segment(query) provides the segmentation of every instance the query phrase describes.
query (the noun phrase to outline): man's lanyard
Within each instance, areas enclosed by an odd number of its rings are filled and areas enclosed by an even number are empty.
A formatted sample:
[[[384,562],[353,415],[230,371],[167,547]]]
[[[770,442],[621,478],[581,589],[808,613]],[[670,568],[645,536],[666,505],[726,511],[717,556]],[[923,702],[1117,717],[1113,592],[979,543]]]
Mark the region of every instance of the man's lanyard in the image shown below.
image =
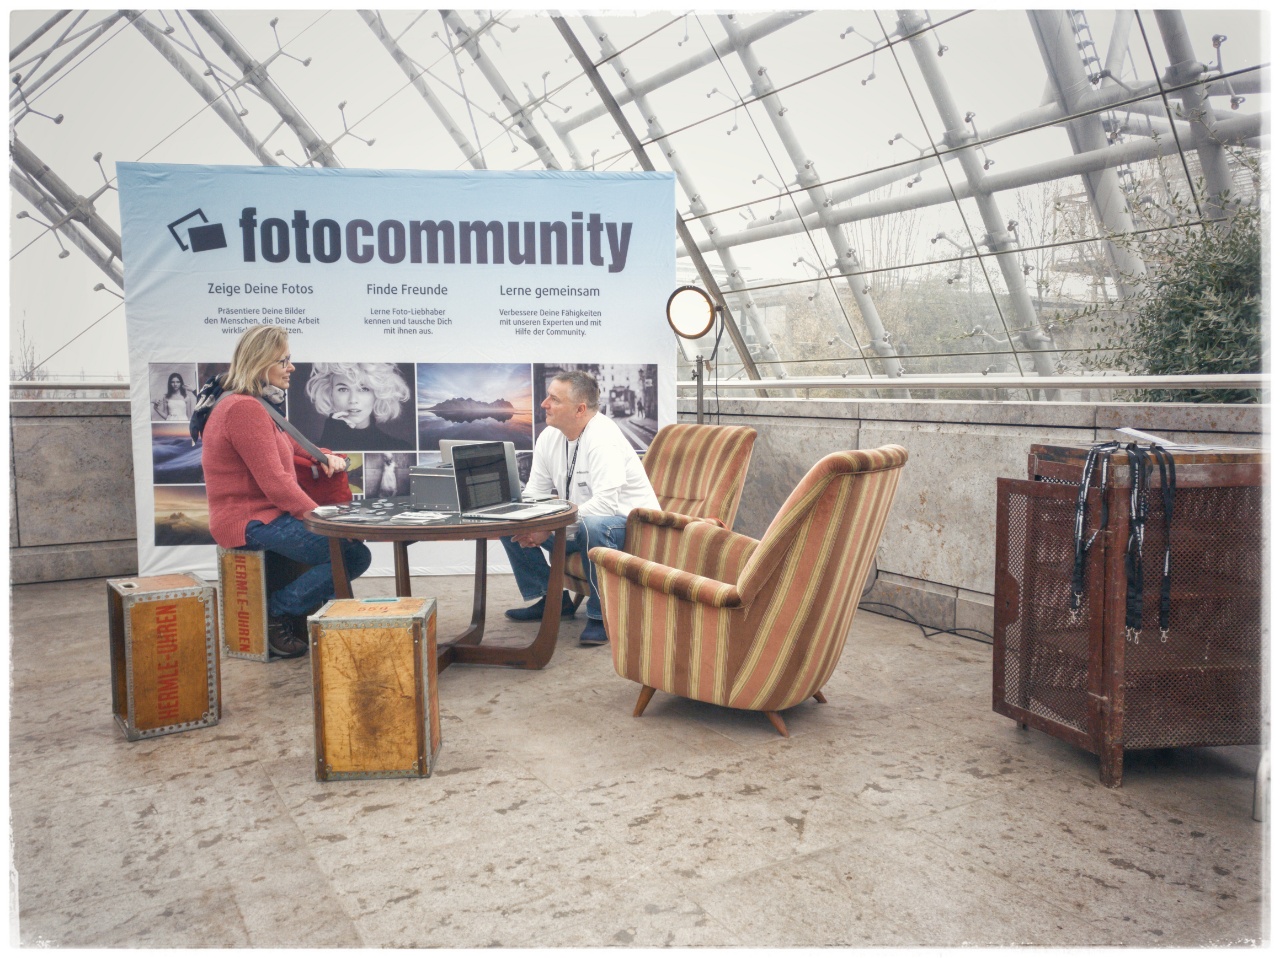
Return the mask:
[[[576,461],[581,445],[582,436],[581,433],[576,441],[572,441],[566,437],[566,447],[565,451],[566,463],[566,473],[565,492],[564,499],[567,501],[572,501],[570,496],[572,485],[572,481],[576,465]],[[574,443],[574,449],[572,459],[569,456],[569,443]]]

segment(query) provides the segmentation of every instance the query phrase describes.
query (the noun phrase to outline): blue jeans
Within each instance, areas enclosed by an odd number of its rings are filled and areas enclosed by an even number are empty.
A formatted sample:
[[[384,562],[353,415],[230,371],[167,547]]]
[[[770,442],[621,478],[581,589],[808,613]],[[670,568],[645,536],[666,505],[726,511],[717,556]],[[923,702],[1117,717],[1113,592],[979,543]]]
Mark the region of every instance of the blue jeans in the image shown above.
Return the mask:
[[[271,617],[290,615],[310,615],[326,602],[335,597],[328,538],[308,531],[300,520],[286,513],[266,525],[257,520],[249,521],[245,531],[247,548],[273,552],[312,567],[291,583],[270,594],[268,602],[268,612]],[[371,563],[371,552],[364,543],[356,540],[342,540],[342,550],[349,578],[353,580],[367,571]]]
[[[625,538],[626,516],[584,516],[565,532],[575,532],[574,536],[566,545],[566,560],[574,551],[581,554],[590,585],[586,613],[589,619],[602,619],[596,572],[587,555],[588,549],[600,546],[621,549]],[[507,537],[502,537],[502,541],[515,575],[516,583],[524,599],[531,600],[545,596],[548,590],[550,567],[546,557],[550,552],[553,540],[549,538],[540,548],[524,548]]]

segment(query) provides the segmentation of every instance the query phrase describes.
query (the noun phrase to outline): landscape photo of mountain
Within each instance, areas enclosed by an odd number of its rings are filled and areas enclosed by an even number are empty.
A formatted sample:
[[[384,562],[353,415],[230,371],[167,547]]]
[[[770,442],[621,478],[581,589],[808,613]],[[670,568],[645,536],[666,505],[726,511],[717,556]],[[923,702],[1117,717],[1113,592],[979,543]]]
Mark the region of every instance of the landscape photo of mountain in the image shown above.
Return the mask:
[[[154,492],[155,542],[157,546],[202,545],[215,545],[209,529],[209,514],[205,487],[201,485],[184,486],[156,486]]]
[[[533,399],[531,368],[528,364],[421,364],[417,366],[417,409],[419,448],[423,451],[438,450],[441,439],[463,439],[513,442],[517,449],[532,449]]]

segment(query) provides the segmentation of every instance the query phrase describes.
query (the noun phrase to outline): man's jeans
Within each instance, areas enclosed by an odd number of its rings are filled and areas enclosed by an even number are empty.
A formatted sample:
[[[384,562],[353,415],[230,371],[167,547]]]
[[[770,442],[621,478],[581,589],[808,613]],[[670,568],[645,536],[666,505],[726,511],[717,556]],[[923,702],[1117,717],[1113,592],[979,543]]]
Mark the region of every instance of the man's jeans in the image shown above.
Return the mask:
[[[621,549],[625,540],[626,516],[584,516],[565,532],[577,532],[566,545],[566,560],[574,551],[581,554],[590,585],[590,591],[586,606],[586,613],[589,619],[602,620],[596,572],[587,555],[589,549],[599,546]],[[502,541],[515,574],[516,583],[524,599],[531,600],[545,596],[548,589],[550,569],[546,556],[550,554],[553,540],[549,537],[540,548],[525,548],[515,543],[508,537],[503,537]]]
[[[271,594],[268,603],[268,612],[271,617],[290,615],[309,615],[335,596],[328,538],[308,531],[300,520],[286,513],[266,525],[255,519],[246,526],[245,535],[247,548],[273,552],[312,567],[293,582]],[[363,542],[342,539],[342,550],[349,578],[353,580],[367,571],[371,563],[371,552]]]

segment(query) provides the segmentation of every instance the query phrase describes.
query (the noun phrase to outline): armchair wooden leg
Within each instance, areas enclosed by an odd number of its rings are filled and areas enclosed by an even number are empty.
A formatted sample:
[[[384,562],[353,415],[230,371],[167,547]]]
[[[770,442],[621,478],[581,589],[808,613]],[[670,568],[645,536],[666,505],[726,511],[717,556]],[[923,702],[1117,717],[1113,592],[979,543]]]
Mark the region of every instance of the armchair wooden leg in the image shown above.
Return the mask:
[[[633,713],[633,717],[640,717],[656,691],[655,687],[643,686],[643,685]]]
[[[571,592],[572,609],[576,612],[587,596],[581,593]]]
[[[827,700],[825,696],[820,690],[814,693],[813,697],[818,703],[823,704],[827,704]]]
[[[784,737],[790,737],[780,713],[773,711],[765,711],[764,713],[776,730]]]

